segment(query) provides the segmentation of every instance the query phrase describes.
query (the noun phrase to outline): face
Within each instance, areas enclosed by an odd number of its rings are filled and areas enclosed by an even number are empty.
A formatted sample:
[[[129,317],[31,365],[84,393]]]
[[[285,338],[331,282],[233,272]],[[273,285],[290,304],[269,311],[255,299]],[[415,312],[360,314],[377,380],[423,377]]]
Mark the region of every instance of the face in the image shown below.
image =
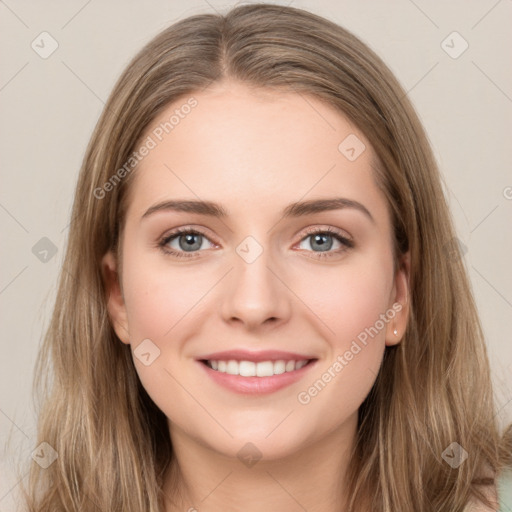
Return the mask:
[[[358,409],[375,381],[386,345],[398,344],[407,320],[407,263],[393,273],[392,232],[388,206],[373,177],[374,153],[366,137],[338,112],[314,98],[291,93],[255,91],[236,83],[224,82],[195,95],[196,106],[184,109],[169,134],[161,126],[187,102],[188,97],[168,107],[144,134],[156,143],[136,168],[122,241],[122,279],[113,253],[106,253],[102,265],[110,290],[108,309],[119,339],[131,346],[135,368],[148,394],[168,418],[171,434],[179,432],[222,454],[234,456],[246,442],[252,442],[267,459],[283,457],[354,424]],[[171,209],[169,201],[214,202],[225,215],[212,215],[208,209]],[[311,361],[301,368],[290,360]],[[289,209],[292,204],[306,201],[306,206]],[[222,356],[219,351],[246,351]],[[213,361],[211,369],[202,359]]]

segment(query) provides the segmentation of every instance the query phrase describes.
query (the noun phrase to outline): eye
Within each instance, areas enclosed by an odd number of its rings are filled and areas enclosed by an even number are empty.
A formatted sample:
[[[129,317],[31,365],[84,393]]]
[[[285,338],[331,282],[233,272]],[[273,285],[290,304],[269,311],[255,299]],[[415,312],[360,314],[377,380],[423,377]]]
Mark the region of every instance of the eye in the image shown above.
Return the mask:
[[[161,240],[158,245],[164,253],[179,257],[194,257],[193,254],[186,254],[189,253],[194,253],[205,248],[203,242],[209,240],[205,234],[195,229],[187,228],[179,228],[168,235]]]
[[[190,228],[178,228],[166,236],[157,244],[165,254],[177,257],[183,257],[194,258],[195,254],[206,248],[203,244],[208,241],[215,246],[204,233],[196,229]],[[324,258],[338,255],[354,246],[354,242],[329,226],[328,228],[311,228],[307,230],[307,236],[301,240],[301,244],[310,238],[309,246],[314,250],[307,252],[313,252],[319,258]],[[336,241],[340,247],[332,252],[331,250]]]
[[[330,227],[328,228],[312,228],[307,231],[308,235],[301,240],[301,244],[305,241],[310,240],[309,245],[313,250],[317,257],[323,258],[335,256],[349,249],[354,247],[354,242],[350,239],[344,236],[339,232]],[[336,250],[332,251],[330,250],[336,241],[341,246]]]

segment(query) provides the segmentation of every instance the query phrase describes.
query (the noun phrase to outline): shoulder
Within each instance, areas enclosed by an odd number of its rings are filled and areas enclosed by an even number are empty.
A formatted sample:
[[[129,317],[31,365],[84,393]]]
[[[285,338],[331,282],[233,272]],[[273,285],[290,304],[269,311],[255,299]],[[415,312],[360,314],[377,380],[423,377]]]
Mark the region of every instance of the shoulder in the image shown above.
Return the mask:
[[[464,512],[495,512],[499,511],[512,510],[512,468],[502,472],[496,480],[496,485],[488,486],[485,488],[481,489],[485,496],[489,499],[491,503],[495,504],[493,508],[489,508],[484,504],[473,499],[468,505]]]
[[[500,507],[500,510],[506,511],[507,510],[512,510],[512,467],[501,473],[497,480],[498,482],[497,487],[498,499]]]

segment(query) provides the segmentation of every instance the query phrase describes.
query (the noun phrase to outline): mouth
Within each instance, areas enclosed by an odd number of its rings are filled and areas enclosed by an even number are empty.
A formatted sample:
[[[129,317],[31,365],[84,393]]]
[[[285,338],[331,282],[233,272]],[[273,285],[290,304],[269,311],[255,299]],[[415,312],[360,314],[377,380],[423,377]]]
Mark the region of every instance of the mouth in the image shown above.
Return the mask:
[[[294,372],[317,361],[316,357],[311,359],[300,359],[298,360],[290,359],[260,361],[240,360],[228,359],[224,360],[210,359],[204,359],[198,360],[203,364],[215,372],[236,376],[245,377],[271,377],[288,373]]]
[[[196,363],[215,384],[234,393],[256,396],[273,393],[292,385],[305,377],[318,362],[318,358],[301,358],[297,354],[295,359],[264,359],[261,354],[253,358],[258,361],[247,359],[221,359],[217,358],[197,359]]]

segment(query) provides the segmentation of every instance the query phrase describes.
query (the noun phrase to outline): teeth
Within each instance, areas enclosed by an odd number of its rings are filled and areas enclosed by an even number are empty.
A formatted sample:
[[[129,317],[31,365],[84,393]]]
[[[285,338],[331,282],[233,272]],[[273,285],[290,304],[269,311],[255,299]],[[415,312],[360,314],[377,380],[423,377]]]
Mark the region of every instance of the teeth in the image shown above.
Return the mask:
[[[254,376],[263,377],[276,375],[300,369],[308,363],[308,360],[293,361],[295,360],[287,361],[282,360],[274,361],[264,361],[256,363],[251,361],[238,361],[234,360],[222,361],[208,360],[207,365],[211,368],[222,373],[226,373],[232,375],[238,375],[246,377],[252,377]]]
[[[296,364],[296,368],[294,369],[298,369],[297,370],[301,368],[306,365],[308,361],[304,360],[300,361],[299,360]]]

